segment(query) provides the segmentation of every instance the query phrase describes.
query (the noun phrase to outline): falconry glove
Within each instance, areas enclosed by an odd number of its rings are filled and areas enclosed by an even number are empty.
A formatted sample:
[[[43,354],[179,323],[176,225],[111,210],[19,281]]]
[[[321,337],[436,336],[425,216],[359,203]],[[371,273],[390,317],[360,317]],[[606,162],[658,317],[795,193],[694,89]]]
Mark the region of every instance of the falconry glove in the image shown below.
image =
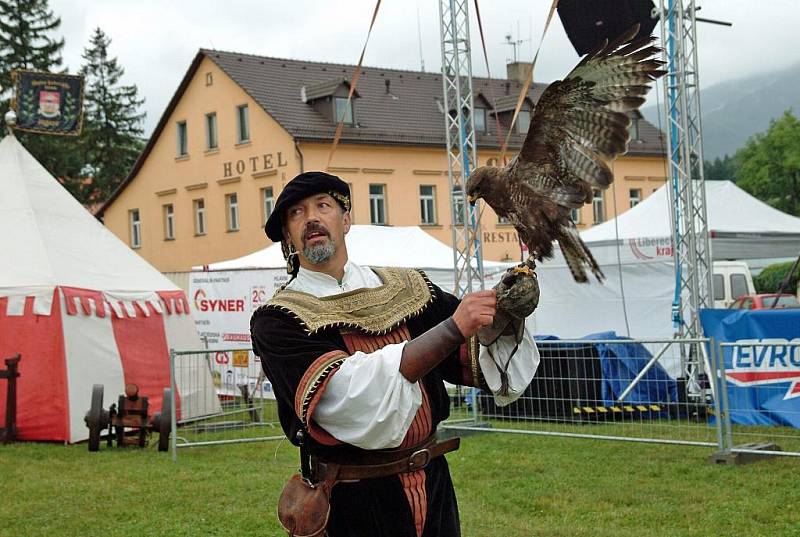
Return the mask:
[[[524,330],[524,322],[526,317],[532,314],[538,305],[539,297],[539,287],[537,277],[534,271],[535,265],[531,257],[526,262],[507,270],[499,283],[494,287],[497,299],[497,310],[492,325],[481,328],[478,332],[478,338],[481,344],[485,346],[491,345],[502,335],[513,335],[517,344],[521,342]]]

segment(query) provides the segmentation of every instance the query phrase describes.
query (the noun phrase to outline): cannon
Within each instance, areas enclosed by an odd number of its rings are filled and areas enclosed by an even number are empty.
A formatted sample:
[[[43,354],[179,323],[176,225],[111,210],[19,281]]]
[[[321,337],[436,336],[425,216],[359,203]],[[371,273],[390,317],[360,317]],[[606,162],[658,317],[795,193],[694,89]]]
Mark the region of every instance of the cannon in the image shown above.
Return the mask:
[[[88,451],[99,451],[102,430],[108,429],[107,446],[112,446],[115,438],[119,448],[130,445],[147,446],[151,433],[159,432],[158,451],[167,451],[169,446],[169,438],[171,430],[171,391],[168,387],[163,390],[162,411],[148,417],[149,404],[147,396],[140,396],[137,384],[126,384],[125,394],[119,396],[118,402],[107,409],[103,409],[103,398],[104,386],[99,384],[92,385],[91,407],[83,419],[89,429]],[[126,435],[126,429],[139,430],[137,435]]]

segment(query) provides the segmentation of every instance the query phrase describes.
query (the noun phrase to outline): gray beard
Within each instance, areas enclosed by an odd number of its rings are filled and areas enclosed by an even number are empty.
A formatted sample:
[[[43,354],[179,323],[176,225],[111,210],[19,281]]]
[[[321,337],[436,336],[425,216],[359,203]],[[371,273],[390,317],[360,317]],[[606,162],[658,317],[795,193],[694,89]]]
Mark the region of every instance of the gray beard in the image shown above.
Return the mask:
[[[335,252],[335,247],[332,241],[329,238],[328,243],[305,247],[303,251],[304,256],[311,264],[318,265],[323,263],[332,258]]]

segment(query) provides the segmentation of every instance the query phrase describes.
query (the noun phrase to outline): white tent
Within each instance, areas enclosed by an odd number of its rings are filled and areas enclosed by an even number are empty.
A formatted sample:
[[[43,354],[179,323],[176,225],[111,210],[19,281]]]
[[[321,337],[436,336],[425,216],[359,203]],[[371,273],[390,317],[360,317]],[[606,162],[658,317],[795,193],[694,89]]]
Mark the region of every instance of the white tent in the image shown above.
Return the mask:
[[[675,288],[675,276],[672,246],[670,204],[666,185],[639,204],[615,218],[581,233],[607,278],[602,286],[592,279],[588,285],[580,285],[574,282],[560,252],[556,252],[555,258],[541,266],[538,271],[542,290],[540,304],[535,316],[537,333],[576,337],[607,330],[635,337],[667,337],[672,335],[671,309]],[[707,216],[711,239],[712,258],[717,259],[738,259],[789,256],[796,256],[800,247],[800,219],[783,213],[754,198],[729,181],[707,181],[706,186]]]
[[[730,181],[706,181],[707,222],[711,238],[711,250],[713,259],[754,259],[784,257],[796,257],[800,248],[800,218],[786,214],[753,197]],[[628,242],[634,255],[645,253],[640,246],[640,252],[636,253],[632,240],[646,247],[655,240],[671,239],[673,213],[666,184],[635,207],[613,219],[594,227],[580,234],[585,242],[596,247],[616,242],[617,239]]]
[[[17,394],[17,422],[20,439],[76,442],[89,436],[83,418],[90,405],[92,384],[104,384],[106,408],[130,381],[139,385],[141,394],[149,397],[151,412],[160,411],[163,388],[169,387],[169,349],[201,349],[184,293],[137,255],[87,212],[11,135],[0,141],[0,245],[4,261],[0,266],[0,359],[21,353]],[[178,378],[178,410],[184,418],[212,411],[217,404],[207,366],[199,361],[192,370],[194,384],[189,388]],[[0,416],[5,414],[5,383],[0,383]]]
[[[360,265],[417,268],[423,269],[432,281],[444,289],[452,291],[454,284],[454,264],[453,249],[416,226],[398,227],[363,225],[353,225],[346,237],[349,259]],[[214,263],[204,266],[192,267],[196,270],[282,269],[286,266],[278,243],[239,258]],[[485,287],[492,287],[497,279],[511,264],[484,260]]]

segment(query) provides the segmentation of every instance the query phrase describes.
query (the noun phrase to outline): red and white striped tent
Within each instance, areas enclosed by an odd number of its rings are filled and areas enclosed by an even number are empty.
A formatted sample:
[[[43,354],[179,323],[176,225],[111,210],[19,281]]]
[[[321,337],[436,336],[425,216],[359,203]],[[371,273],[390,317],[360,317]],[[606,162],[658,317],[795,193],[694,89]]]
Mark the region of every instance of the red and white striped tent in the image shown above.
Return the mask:
[[[5,367],[1,359],[21,354],[17,392],[17,423],[19,439],[76,442],[89,437],[83,418],[90,405],[92,384],[104,384],[105,408],[124,392],[125,383],[134,382],[140,387],[140,394],[149,397],[151,413],[161,410],[163,389],[169,386],[169,349],[202,349],[184,292],[131,250],[82,207],[12,135],[0,140],[0,336],[0,367]],[[178,409],[184,408],[182,418],[214,412],[218,407],[211,376],[201,357],[197,358],[192,371],[183,371],[193,384],[177,379]],[[6,382],[0,383],[0,416],[5,416]]]

